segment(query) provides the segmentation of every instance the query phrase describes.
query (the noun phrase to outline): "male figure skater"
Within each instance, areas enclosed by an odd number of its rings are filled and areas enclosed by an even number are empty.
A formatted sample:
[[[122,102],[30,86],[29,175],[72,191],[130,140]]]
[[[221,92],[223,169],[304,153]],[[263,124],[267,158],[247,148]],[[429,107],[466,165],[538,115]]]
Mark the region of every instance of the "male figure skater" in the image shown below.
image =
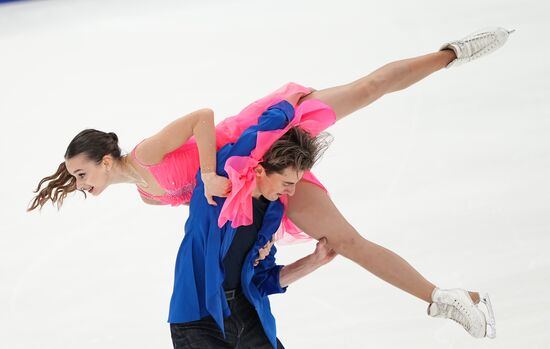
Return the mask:
[[[334,258],[335,253],[326,249],[326,241],[320,240],[314,253],[286,266],[275,265],[276,247],[264,249],[281,224],[285,208],[279,197],[293,194],[296,184],[314,164],[325,145],[298,127],[290,127],[299,123],[294,117],[294,107],[286,101],[281,101],[265,111],[258,120],[258,124],[248,128],[234,144],[228,144],[217,152],[217,171],[219,175],[228,175],[232,181],[232,192],[227,199],[215,197],[217,206],[209,205],[204,195],[204,187],[199,173],[196,188],[191,199],[189,217],[185,227],[185,236],[180,248],[176,262],[175,283],[170,306],[169,320],[174,348],[284,348],[276,336],[275,320],[271,312],[268,295],[276,293],[285,293],[287,285],[311,272]],[[264,155],[262,149],[268,149]]]

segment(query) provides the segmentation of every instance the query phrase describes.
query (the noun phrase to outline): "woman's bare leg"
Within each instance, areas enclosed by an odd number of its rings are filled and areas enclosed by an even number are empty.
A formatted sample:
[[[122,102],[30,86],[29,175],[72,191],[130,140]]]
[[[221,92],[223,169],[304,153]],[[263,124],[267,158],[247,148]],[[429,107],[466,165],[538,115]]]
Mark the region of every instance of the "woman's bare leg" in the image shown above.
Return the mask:
[[[431,295],[435,286],[425,278],[402,258],[390,250],[364,239],[347,221],[338,210],[326,192],[317,186],[305,181],[299,181],[294,196],[289,196],[289,204],[287,213],[290,219],[307,234],[318,240],[323,237],[327,238],[327,244],[339,254],[357,263],[383,280],[431,304]],[[477,293],[469,293],[476,304],[480,301]]]
[[[309,99],[319,99],[332,107],[335,112],[337,121],[350,114],[370,104],[385,94],[401,90],[406,88],[448,65],[456,56],[452,50],[445,50],[413,58],[396,61],[385,65],[368,75],[348,84],[315,91],[304,97],[301,101]]]
[[[303,181],[297,185],[295,196],[289,197],[288,216],[307,234],[317,239],[326,237],[329,244],[336,252],[357,263],[385,281],[427,302],[431,302],[431,294],[435,286],[427,280],[407,262],[395,253],[363,238],[347,221],[341,214],[325,192],[313,184]],[[365,107],[386,94],[404,89],[445,67],[457,57],[453,50],[445,50],[417,57],[396,61],[385,65],[368,75],[348,84],[315,91],[300,100],[319,99],[332,107],[335,112],[337,121],[354,112]],[[469,292],[475,304],[479,302],[479,293]]]
[[[357,263],[378,277],[391,284],[427,302],[431,302],[431,294],[435,286],[427,280],[403,259],[396,254],[363,238],[346,220],[336,207],[325,191],[315,185],[305,181],[300,181],[293,196],[289,197],[288,216],[297,226],[309,235],[318,240],[323,237],[327,238],[327,244],[339,254]]]

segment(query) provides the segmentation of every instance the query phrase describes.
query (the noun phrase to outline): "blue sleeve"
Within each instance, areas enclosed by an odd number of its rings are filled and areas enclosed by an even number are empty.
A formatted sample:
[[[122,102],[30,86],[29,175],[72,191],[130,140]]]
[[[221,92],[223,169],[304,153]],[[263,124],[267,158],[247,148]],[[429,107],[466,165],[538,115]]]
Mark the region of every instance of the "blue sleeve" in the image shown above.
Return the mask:
[[[257,134],[261,131],[268,131],[285,128],[294,117],[294,107],[288,102],[284,100],[271,106],[258,118],[258,123],[249,127],[245,130],[234,144],[228,144],[218,151],[217,158],[217,173],[222,176],[228,176],[224,169],[225,163],[230,156],[249,156],[252,151],[256,146]]]
[[[282,288],[280,284],[280,272],[284,265],[275,265],[275,259],[276,247],[272,246],[271,250],[268,256],[255,267],[254,275],[251,281],[255,284],[262,296],[265,296],[278,293],[285,293],[287,288],[287,287]]]

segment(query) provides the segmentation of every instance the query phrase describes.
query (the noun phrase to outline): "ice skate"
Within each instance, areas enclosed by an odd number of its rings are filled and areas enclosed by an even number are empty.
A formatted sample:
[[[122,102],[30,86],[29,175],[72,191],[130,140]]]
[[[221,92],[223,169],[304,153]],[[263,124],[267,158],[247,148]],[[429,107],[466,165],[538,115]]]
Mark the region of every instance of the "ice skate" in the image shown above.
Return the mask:
[[[503,28],[497,27],[493,28],[489,28],[475,32],[461,39],[444,44],[440,50],[449,49],[453,50],[457,57],[445,67],[455,67],[479,58],[492,52],[504,45],[510,34],[516,30],[509,31]]]
[[[485,305],[487,312],[487,316],[474,304],[467,291],[460,289],[455,289],[443,290],[435,288],[432,294],[432,302],[428,307],[428,315],[433,317],[446,318],[453,320],[463,326],[463,328],[475,338],[481,338],[485,337],[492,338],[496,337],[495,319],[490,300],[488,294],[480,294],[480,302]]]

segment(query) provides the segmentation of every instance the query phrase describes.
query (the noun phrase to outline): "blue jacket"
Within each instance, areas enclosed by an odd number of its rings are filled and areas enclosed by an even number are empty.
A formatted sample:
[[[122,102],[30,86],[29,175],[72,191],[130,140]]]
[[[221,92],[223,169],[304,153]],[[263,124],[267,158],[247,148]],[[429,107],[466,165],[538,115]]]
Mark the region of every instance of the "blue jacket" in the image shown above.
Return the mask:
[[[231,315],[225,296],[223,286],[224,273],[223,260],[232,242],[236,229],[231,227],[230,220],[219,229],[217,221],[225,199],[216,197],[217,206],[208,205],[204,193],[204,185],[199,172],[196,177],[196,186],[190,202],[189,217],[185,225],[185,235],[179,250],[176,262],[174,288],[170,304],[169,323],[184,323],[201,319],[207,316],[212,316],[224,334],[223,318]],[[241,287],[245,296],[255,308],[267,337],[276,349],[276,327],[275,320],[271,312],[268,295],[276,293],[284,293],[287,288],[280,288],[279,275],[282,266],[275,264],[276,247],[272,248],[270,253],[256,268],[252,265],[258,255],[258,250],[266,244],[279,227],[283,216],[283,204],[278,200],[269,203],[256,242],[246,256],[241,273]],[[284,128],[294,116],[294,109],[288,102],[282,101],[272,106],[263,113],[258,120],[258,124],[250,127],[244,131],[236,143],[226,145],[217,152],[217,174],[227,176],[224,170],[225,162],[232,156],[248,156],[256,145],[257,132]]]

